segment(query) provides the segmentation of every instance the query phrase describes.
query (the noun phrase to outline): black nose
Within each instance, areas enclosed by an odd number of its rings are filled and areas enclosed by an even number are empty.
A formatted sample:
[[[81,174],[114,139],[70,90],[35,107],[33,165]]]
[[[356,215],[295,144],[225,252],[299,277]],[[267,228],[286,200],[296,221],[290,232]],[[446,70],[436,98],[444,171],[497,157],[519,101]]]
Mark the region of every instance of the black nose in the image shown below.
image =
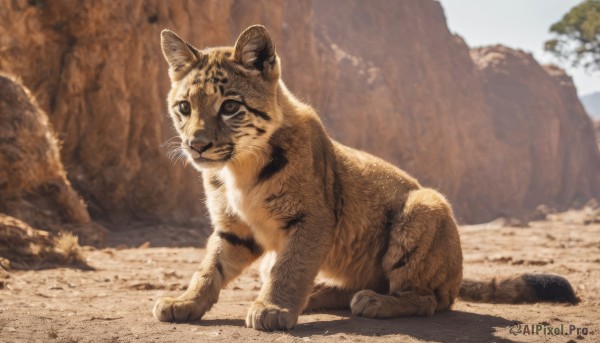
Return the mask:
[[[194,137],[189,143],[190,148],[198,152],[199,153],[201,153],[209,149],[212,145],[212,143],[209,138],[206,132],[199,132],[194,135]]]

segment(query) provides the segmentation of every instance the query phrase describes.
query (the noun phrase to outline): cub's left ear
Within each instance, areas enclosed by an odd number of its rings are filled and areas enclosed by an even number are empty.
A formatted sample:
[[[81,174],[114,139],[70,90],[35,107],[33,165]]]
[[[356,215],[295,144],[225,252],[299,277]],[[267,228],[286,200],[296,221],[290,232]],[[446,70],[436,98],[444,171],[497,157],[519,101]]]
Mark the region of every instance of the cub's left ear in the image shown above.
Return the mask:
[[[235,61],[243,66],[247,69],[259,71],[265,79],[271,80],[276,79],[279,75],[279,70],[274,45],[268,32],[264,26],[260,25],[253,25],[241,33],[235,44],[234,53]]]

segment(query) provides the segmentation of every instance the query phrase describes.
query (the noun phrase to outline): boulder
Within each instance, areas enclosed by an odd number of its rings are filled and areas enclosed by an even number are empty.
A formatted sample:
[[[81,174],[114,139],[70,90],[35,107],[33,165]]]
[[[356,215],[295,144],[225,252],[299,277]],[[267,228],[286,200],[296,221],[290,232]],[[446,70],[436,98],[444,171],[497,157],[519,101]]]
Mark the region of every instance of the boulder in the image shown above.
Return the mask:
[[[40,109],[28,90],[19,81],[8,75],[0,74],[0,167],[0,211],[26,222],[34,227],[57,233],[61,231],[72,231],[79,235],[87,243],[101,243],[104,229],[98,225],[90,222],[90,218],[84,203],[71,186],[60,158],[59,145],[45,112]]]

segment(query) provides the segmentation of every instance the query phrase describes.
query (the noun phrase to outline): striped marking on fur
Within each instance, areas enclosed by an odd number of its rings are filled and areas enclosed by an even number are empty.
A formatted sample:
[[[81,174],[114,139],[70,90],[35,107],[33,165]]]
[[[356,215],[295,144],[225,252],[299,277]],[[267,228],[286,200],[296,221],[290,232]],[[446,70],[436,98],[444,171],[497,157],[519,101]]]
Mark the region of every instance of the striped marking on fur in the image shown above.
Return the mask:
[[[230,244],[234,246],[241,246],[247,248],[252,254],[257,255],[262,254],[263,249],[252,237],[246,238],[242,238],[230,232],[222,231],[217,231],[220,238],[226,241]]]
[[[392,270],[398,269],[404,267],[408,262],[410,258],[416,249],[416,247],[407,252],[393,265]]]
[[[282,170],[289,162],[285,154],[285,150],[275,144],[272,148],[271,157],[271,161],[263,167],[259,173],[258,178],[258,183],[263,182],[269,179]]]
[[[266,121],[270,121],[271,119],[271,117],[266,113],[248,106],[248,104],[244,103],[245,107],[253,114],[258,117]]]
[[[283,228],[284,230],[288,230],[294,227],[296,227],[303,223],[306,217],[306,214],[302,212],[299,212],[288,218],[287,219]]]
[[[378,261],[382,261],[389,247],[389,242],[393,224],[396,215],[396,211],[390,208],[385,210],[384,215],[382,226],[383,226],[381,236],[382,234],[383,244],[380,246],[382,247],[378,255]]]

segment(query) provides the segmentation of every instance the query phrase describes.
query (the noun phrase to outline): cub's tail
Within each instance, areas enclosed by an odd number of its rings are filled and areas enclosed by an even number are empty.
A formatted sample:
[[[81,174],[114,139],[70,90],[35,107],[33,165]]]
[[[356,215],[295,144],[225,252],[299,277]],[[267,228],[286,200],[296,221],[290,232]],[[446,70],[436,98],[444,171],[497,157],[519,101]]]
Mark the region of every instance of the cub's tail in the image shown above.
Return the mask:
[[[467,301],[493,303],[510,303],[508,304],[543,302],[558,302],[576,304],[581,300],[575,294],[571,284],[564,278],[560,276],[545,274],[524,274],[508,278],[495,278],[487,281],[463,280],[459,294],[460,298]]]

